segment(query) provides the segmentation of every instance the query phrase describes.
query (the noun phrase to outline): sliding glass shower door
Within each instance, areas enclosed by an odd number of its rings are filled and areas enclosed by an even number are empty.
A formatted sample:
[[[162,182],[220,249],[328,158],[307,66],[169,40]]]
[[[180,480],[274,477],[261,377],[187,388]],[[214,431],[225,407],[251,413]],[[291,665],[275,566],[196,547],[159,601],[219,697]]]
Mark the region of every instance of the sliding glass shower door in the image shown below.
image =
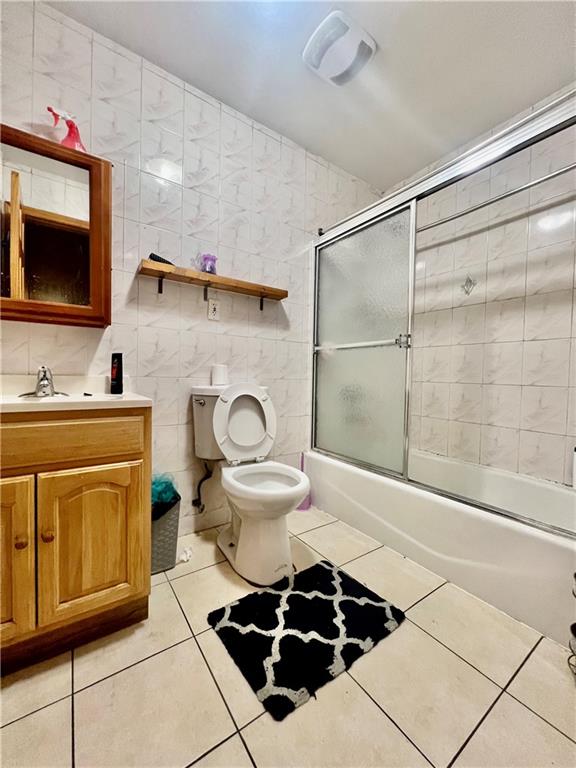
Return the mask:
[[[404,470],[406,422],[406,370],[410,328],[409,295],[412,234],[412,209],[405,208],[317,249],[317,292],[315,340],[315,416],[314,447],[320,450],[370,467],[401,474]]]

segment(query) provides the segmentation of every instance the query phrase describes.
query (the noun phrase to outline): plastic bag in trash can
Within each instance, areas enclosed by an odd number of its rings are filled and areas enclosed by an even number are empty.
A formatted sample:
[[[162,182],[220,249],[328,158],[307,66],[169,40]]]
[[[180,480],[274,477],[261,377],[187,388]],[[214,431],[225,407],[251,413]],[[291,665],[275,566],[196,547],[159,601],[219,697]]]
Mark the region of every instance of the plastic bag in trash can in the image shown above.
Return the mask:
[[[152,519],[156,521],[172,508],[175,504],[181,500],[181,496],[176,489],[173,479],[170,475],[166,474],[153,475],[152,482]]]

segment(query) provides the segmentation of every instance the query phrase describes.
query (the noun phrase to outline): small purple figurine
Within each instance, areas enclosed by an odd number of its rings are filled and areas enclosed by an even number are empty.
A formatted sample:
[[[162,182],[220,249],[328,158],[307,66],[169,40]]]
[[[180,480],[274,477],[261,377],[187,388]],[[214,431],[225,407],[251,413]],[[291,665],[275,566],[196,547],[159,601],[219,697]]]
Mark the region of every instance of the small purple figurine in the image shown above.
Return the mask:
[[[203,272],[212,274],[216,274],[216,261],[217,257],[212,254],[206,253],[201,255],[200,260],[201,264],[199,269]]]

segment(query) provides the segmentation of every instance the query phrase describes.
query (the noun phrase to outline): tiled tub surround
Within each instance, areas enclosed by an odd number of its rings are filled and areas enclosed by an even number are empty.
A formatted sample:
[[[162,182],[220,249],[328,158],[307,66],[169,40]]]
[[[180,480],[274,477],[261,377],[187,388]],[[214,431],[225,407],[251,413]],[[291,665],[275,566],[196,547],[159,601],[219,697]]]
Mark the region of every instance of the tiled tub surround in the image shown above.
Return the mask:
[[[154,470],[173,472],[183,497],[182,510],[190,514],[193,488],[204,468],[194,459],[189,392],[193,383],[208,383],[211,363],[228,363],[232,381],[252,379],[269,386],[280,422],[274,457],[294,463],[307,446],[310,415],[310,242],[315,231],[376,200],[377,194],[365,184],[128,51],[41,3],[6,3],[2,10],[2,121],[28,131],[60,139],[61,128],[53,129],[46,105],[58,105],[76,114],[86,149],[114,161],[113,218],[113,324],[106,331],[16,323],[2,323],[2,370],[6,373],[29,373],[45,362],[58,374],[107,375],[111,350],[124,352],[124,371],[132,377],[135,390],[154,399]],[[200,252],[217,253],[220,274],[288,288],[290,298],[281,304],[266,302],[261,313],[256,298],[219,294],[221,321],[209,323],[201,289],[167,282],[158,296],[156,280],[134,277],[140,259],[155,251],[182,266],[194,266]],[[227,515],[218,477],[205,485],[206,514],[183,519],[183,532],[217,524]]]
[[[572,456],[576,440],[576,351],[575,262],[576,173],[570,172],[458,219],[417,235],[413,382],[411,408],[411,446],[416,449],[567,485],[572,483]],[[570,128],[467,178],[423,200],[418,205],[418,226],[426,225],[571,164],[576,160],[576,128]]]
[[[288,516],[292,550],[297,568],[303,569],[325,557],[406,611],[407,619],[398,630],[281,723],[271,720],[206,621],[207,612],[255,590],[234,573],[216,546],[217,528],[186,536],[179,545],[191,548],[191,560],[154,578],[149,621],[3,679],[2,764],[9,768],[29,766],[60,766],[195,765],[199,767],[343,766],[469,768],[570,768],[576,760],[574,713],[576,690],[566,662],[567,650],[431,572],[326,513],[313,509]]]

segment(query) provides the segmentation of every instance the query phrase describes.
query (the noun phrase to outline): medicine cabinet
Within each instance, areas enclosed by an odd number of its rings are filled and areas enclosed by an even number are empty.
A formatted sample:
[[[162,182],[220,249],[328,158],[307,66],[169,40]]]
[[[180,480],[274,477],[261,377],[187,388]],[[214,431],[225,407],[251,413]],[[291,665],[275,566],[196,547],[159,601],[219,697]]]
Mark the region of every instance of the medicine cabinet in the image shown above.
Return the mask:
[[[103,327],[110,324],[111,306],[111,164],[105,160],[7,126],[0,126],[0,144],[2,179],[0,317],[9,320]]]

